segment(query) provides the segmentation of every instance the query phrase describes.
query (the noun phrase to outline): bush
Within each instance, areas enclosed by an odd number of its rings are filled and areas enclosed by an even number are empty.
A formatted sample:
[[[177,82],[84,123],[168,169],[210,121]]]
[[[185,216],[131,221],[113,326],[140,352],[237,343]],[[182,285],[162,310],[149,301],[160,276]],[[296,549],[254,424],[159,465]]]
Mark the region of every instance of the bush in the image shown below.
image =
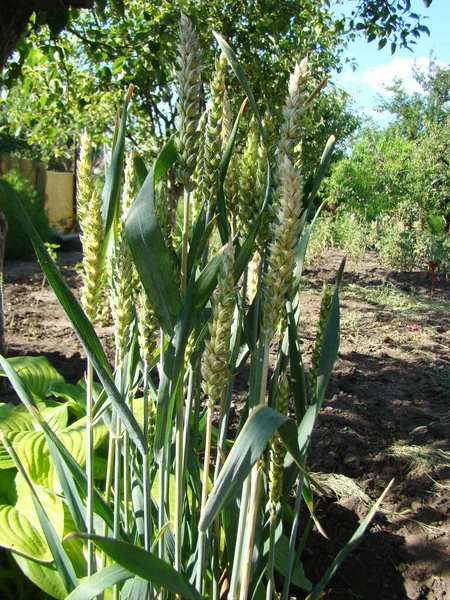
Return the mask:
[[[368,225],[352,213],[342,212],[342,210],[335,215],[325,213],[320,216],[312,232],[306,255],[306,264],[313,264],[318,262],[327,248],[332,247],[338,247],[343,249],[351,262],[357,265],[363,261],[366,249],[369,245],[370,239]]]
[[[16,166],[3,177],[14,188],[22,203],[30,219],[44,242],[48,242],[52,241],[53,237],[48,218],[42,208],[42,200],[33,186],[20,172],[18,168]],[[1,198],[0,203],[1,209],[4,213],[8,222],[8,229],[6,241],[5,259],[16,260],[25,257],[33,252],[33,247],[29,238],[24,235],[23,229],[13,214],[9,205]]]

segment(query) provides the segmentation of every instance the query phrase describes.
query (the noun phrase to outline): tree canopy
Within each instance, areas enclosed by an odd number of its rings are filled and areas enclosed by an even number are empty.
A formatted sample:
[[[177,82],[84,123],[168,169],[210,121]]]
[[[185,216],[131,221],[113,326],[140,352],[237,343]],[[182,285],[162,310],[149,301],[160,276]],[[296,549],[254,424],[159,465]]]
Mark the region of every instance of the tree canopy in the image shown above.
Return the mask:
[[[382,130],[372,124],[365,127],[355,136],[349,156],[336,164],[328,183],[330,195],[336,203],[347,203],[354,211],[363,210],[370,219],[383,212],[397,215],[409,224],[418,219],[427,222],[434,214],[444,218],[445,228],[449,230],[450,220],[450,66],[443,66],[432,60],[427,71],[415,70],[415,78],[423,90],[408,95],[400,79],[391,87],[392,96],[380,103],[379,109],[390,111],[394,118],[386,129]]]
[[[114,121],[115,110],[130,82],[135,86],[130,134],[132,140],[151,153],[174,131],[175,103],[173,92],[177,35],[180,6],[168,0],[152,3],[141,0],[126,0],[124,7],[118,2],[103,3],[97,11],[70,10],[57,13],[50,11],[37,13],[30,23],[30,31],[22,39],[3,73],[3,102],[0,108],[0,127],[4,133],[37,146],[44,159],[57,158],[66,165],[70,164],[73,138],[87,127],[98,143],[102,143]],[[386,1],[359,0],[350,18],[338,15],[328,0],[308,0],[299,4],[297,0],[267,0],[256,2],[237,0],[212,0],[207,3],[196,0],[183,0],[182,8],[196,23],[203,42],[206,80],[212,71],[217,50],[211,30],[218,30],[233,46],[251,83],[253,91],[263,110],[267,105],[276,120],[283,103],[288,75],[296,59],[309,55],[312,68],[311,87],[342,66],[342,55],[348,35],[365,34],[368,39],[391,40],[394,45],[412,45],[416,36],[428,32],[420,17],[411,11],[409,0],[399,0],[396,7]],[[310,114],[311,127],[306,133],[306,147],[322,147],[332,132],[341,140],[354,131],[357,121],[345,92],[330,86]]]

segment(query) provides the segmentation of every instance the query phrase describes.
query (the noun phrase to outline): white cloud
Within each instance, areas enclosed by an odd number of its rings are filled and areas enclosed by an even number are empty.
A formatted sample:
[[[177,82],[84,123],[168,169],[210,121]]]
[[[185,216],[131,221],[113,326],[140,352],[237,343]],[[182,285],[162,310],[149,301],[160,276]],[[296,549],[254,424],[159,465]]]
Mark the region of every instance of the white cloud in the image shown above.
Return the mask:
[[[376,92],[386,94],[385,87],[393,84],[395,78],[402,79],[406,93],[420,92],[421,89],[418,83],[414,80],[413,73],[413,69],[414,65],[422,70],[427,71],[430,59],[426,57],[410,58],[403,58],[394,57],[390,62],[378,66],[365,69],[359,79],[360,83],[368,85]]]

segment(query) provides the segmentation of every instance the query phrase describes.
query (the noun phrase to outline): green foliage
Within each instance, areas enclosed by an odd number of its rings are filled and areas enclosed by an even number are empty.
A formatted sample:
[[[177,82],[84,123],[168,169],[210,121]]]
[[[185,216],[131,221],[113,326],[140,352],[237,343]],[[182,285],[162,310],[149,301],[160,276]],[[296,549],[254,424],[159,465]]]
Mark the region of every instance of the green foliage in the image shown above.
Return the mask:
[[[50,227],[48,218],[43,209],[43,203],[34,187],[20,172],[17,168],[13,168],[4,177],[5,181],[9,182],[15,190],[19,197],[30,219],[43,240],[49,242],[54,238]],[[0,198],[0,206],[6,217],[8,222],[8,229],[6,241],[5,258],[15,260],[25,257],[33,252],[33,246],[29,238],[23,235],[23,230],[18,220],[12,210],[9,204]]]
[[[345,252],[350,262],[358,264],[363,260],[365,252],[370,243],[371,237],[370,228],[360,216],[354,213],[349,213],[341,209],[337,211],[336,215],[325,213],[318,220],[314,227],[308,247],[306,257],[307,264],[317,264],[321,259],[324,252],[327,248],[334,247],[342,248]]]
[[[132,83],[136,87],[133,100],[134,120],[130,122],[127,134],[134,144],[138,143],[141,152],[155,156],[157,150],[175,130],[174,124],[176,103],[169,91],[174,82],[176,50],[173,40],[178,31],[179,8],[174,2],[146,3],[141,0],[128,0],[123,18],[110,6],[106,6],[101,25],[93,11],[76,11],[67,29],[60,32],[55,40],[44,24],[20,42],[18,59],[10,62],[4,73],[4,82],[8,91],[0,103],[0,127],[12,136],[24,138],[39,149],[45,162],[55,157],[68,169],[71,165],[73,142],[87,128],[95,143],[100,146],[106,142],[124,86]],[[297,57],[310,55],[314,80],[309,85],[310,90],[341,64],[343,21],[334,14],[325,1],[304,3],[300,12],[295,0],[284,0],[275,4],[271,0],[263,3],[240,3],[238,11],[234,0],[217,0],[203,4],[190,0],[182,6],[196,21],[202,39],[206,79],[212,75],[216,47],[211,29],[219,31],[235,49],[244,70],[248,73],[253,92],[258,103],[266,102],[279,123],[285,83]],[[309,173],[313,166],[311,158],[321,151],[332,132],[341,144],[357,124],[348,95],[334,90],[325,93],[311,109],[311,116],[304,123],[305,131],[303,147]],[[235,81],[231,81],[233,109],[237,110],[243,95]],[[254,68],[254,56],[258,57],[258,68]]]

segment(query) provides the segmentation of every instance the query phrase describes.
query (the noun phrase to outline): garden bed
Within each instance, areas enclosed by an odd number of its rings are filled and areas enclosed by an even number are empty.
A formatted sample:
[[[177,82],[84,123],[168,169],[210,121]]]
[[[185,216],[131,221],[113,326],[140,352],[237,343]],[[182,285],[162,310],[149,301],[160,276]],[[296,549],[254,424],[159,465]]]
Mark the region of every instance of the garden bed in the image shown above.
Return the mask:
[[[316,582],[355,529],[370,504],[394,476],[396,483],[368,535],[331,582],[326,597],[336,599],[444,599],[450,586],[450,457],[450,391],[450,282],[437,280],[433,303],[428,300],[430,279],[425,273],[401,274],[385,271],[379,264],[374,253],[367,253],[361,266],[347,265],[341,296],[341,345],[332,378],[313,438],[307,465],[328,486],[335,491],[330,498],[318,498],[318,515],[329,541],[315,531],[309,538],[302,558],[307,575]],[[49,287],[45,285],[38,264],[31,262],[9,262],[5,266],[5,300],[6,334],[9,355],[45,355],[67,381],[74,383],[83,376],[85,363],[82,348]],[[306,268],[302,294],[303,311],[300,325],[303,354],[307,370],[317,326],[322,280],[333,281],[343,254],[334,250],[326,253],[319,268]],[[58,263],[70,286],[76,289],[80,283],[74,266],[82,257],[76,253],[60,253]],[[97,330],[112,360],[112,327],[100,324]],[[4,388],[2,401],[13,398],[13,393]],[[329,474],[341,474],[351,479],[333,480]],[[234,398],[239,409],[241,397]]]

